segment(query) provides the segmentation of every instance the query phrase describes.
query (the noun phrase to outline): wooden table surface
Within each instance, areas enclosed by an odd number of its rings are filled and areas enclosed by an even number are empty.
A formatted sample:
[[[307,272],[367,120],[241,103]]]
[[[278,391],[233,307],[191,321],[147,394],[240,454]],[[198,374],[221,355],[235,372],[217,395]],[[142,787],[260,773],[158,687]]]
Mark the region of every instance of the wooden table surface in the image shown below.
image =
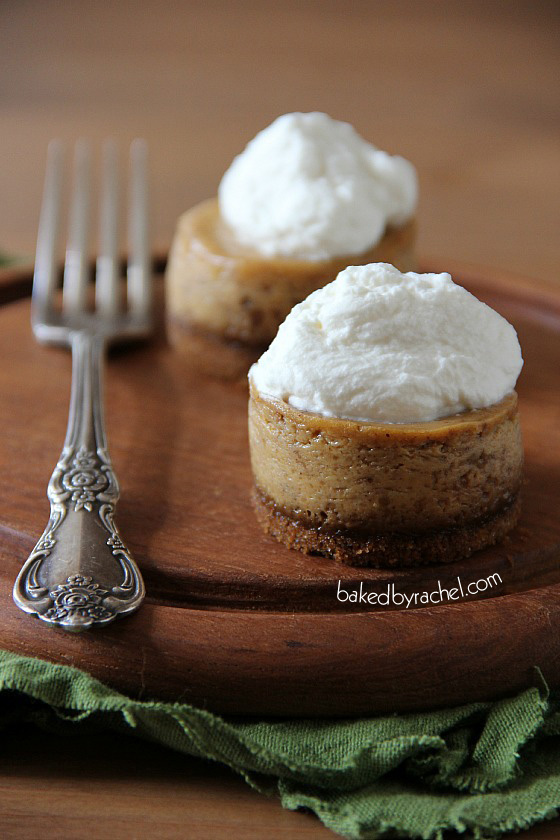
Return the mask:
[[[33,254],[47,141],[56,135],[66,140],[113,135],[124,145],[137,134],[147,138],[151,151],[154,244],[160,251],[168,247],[177,215],[192,204],[214,193],[224,169],[250,138],[282,112],[320,110],[353,123],[363,136],[382,148],[405,155],[418,167],[421,189],[419,251],[425,257],[466,262],[523,274],[548,284],[558,282],[560,263],[557,232],[560,203],[560,99],[559,6],[555,1],[459,2],[287,0],[283,3],[212,0],[179,3],[5,0],[0,9],[3,44],[0,56],[0,249],[29,258]],[[56,831],[75,840],[98,837],[127,838],[316,838],[333,836],[310,815],[283,812],[278,803],[256,794],[229,771],[130,741],[101,738],[92,755],[90,742],[44,738],[17,731],[4,735],[0,761],[0,833],[3,838],[40,838]],[[527,838],[556,838],[560,829],[556,821],[525,832]]]

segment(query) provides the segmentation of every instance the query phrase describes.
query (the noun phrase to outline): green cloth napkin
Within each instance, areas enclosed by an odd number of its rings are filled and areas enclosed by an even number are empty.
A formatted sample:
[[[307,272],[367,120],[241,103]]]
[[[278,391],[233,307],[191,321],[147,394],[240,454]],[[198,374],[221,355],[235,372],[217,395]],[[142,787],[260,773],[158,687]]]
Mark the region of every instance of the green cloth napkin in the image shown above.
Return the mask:
[[[277,793],[286,809],[310,808],[327,827],[346,838],[408,837],[441,839],[445,830],[471,831],[475,838],[492,837],[555,816],[560,806],[560,703],[549,696],[543,681],[515,697],[492,703],[479,703],[434,712],[340,721],[252,721],[222,718],[186,704],[136,701],[116,692],[80,670],[0,651],[0,723],[5,729],[11,722],[25,720],[52,731],[93,733],[101,728],[133,734],[187,754],[222,762],[241,774],[248,783],[263,793]]]

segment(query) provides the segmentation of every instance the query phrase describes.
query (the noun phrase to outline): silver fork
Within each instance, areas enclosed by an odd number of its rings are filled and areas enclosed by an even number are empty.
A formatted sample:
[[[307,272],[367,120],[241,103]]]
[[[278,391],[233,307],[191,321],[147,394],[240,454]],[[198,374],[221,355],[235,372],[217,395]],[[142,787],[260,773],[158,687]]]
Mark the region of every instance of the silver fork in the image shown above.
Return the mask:
[[[96,265],[95,311],[88,311],[88,239],[91,169],[91,153],[88,144],[80,140],[75,149],[74,180],[61,307],[57,306],[57,271],[56,248],[60,223],[64,149],[56,140],[49,147],[45,185],[38,237],[32,301],[32,327],[38,342],[70,347],[72,352],[72,381],[68,426],[62,453],[46,490],[51,506],[49,523],[15,581],[12,598],[22,610],[34,614],[47,623],[74,632],[107,623],[138,608],[146,594],[140,571],[118,532],[113,516],[120,489],[107,450],[104,422],[102,378],[106,347],[113,342],[147,337],[152,327],[152,296],[147,224],[146,147],[144,141],[136,140],[130,150],[129,253],[126,310],[121,305],[117,246],[118,190],[116,145],[110,141],[104,145],[100,221],[100,253]]]

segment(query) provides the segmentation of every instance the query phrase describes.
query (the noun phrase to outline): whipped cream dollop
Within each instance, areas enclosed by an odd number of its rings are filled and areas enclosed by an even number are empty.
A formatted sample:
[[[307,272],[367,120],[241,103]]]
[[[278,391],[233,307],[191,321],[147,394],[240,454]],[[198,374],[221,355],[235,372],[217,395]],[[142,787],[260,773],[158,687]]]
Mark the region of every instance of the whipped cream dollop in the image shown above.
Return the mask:
[[[286,113],[259,133],[234,160],[221,181],[218,194],[221,215],[241,243],[268,257],[288,257],[319,260],[336,256],[361,254],[378,243],[388,225],[402,225],[414,214],[417,202],[417,179],[414,167],[405,159],[379,150],[359,136],[350,124],[334,120],[323,113]]]
[[[402,273],[389,264],[380,263],[363,266],[349,266],[335,280],[294,307],[281,326],[270,347],[248,373],[260,395],[282,399],[294,407],[327,416],[388,423],[424,422],[497,403],[513,390],[523,364],[520,347],[515,330],[502,316],[453,281],[449,274]]]

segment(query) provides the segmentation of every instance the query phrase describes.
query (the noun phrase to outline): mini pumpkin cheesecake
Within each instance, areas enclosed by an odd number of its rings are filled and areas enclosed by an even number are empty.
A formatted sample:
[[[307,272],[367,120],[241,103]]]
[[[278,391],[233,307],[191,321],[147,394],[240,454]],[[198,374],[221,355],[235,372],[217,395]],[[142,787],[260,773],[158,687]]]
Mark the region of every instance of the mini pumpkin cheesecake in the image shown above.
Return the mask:
[[[500,541],[518,520],[523,466],[523,451],[516,395],[513,388],[522,363],[515,331],[503,318],[452,282],[449,275],[402,275],[389,265],[346,269],[336,281],[293,310],[268,352],[250,371],[249,434],[256,515],[264,531],[292,549],[325,555],[354,566],[394,567],[451,562]],[[489,403],[461,408],[461,401]],[[476,367],[480,365],[480,381],[476,384]]]
[[[244,345],[261,353],[273,339],[280,324],[294,306],[315,290],[334,280],[338,273],[350,264],[365,264],[373,262],[390,262],[405,272],[415,267],[414,249],[416,224],[412,219],[402,226],[388,229],[379,243],[362,254],[348,255],[315,261],[283,257],[264,257],[253,249],[240,243],[221,217],[217,199],[210,199],[187,211],[180,219],[170,253],[166,279],[166,288],[169,331],[173,342],[179,345],[185,335],[199,334]]]
[[[249,429],[252,467],[255,482],[253,502],[262,529],[290,548],[330,556],[343,563],[358,566],[401,566],[448,562],[465,557],[502,539],[518,520],[523,455],[516,394],[511,394],[492,406],[425,423],[407,424],[375,424],[322,416],[298,410],[283,401],[261,396],[252,386],[249,407]]]
[[[254,361],[268,345],[292,307],[317,289],[332,281],[342,269],[351,264],[389,261],[404,271],[414,268],[416,179],[413,167],[404,159],[381,152],[358,136],[350,125],[332,120],[324,114],[287,114],[260,133],[234,162],[222,180],[218,197],[201,203],[181,216],[171,248],[166,276],[167,331],[174,346],[190,351],[212,347],[230,354],[233,367]]]

